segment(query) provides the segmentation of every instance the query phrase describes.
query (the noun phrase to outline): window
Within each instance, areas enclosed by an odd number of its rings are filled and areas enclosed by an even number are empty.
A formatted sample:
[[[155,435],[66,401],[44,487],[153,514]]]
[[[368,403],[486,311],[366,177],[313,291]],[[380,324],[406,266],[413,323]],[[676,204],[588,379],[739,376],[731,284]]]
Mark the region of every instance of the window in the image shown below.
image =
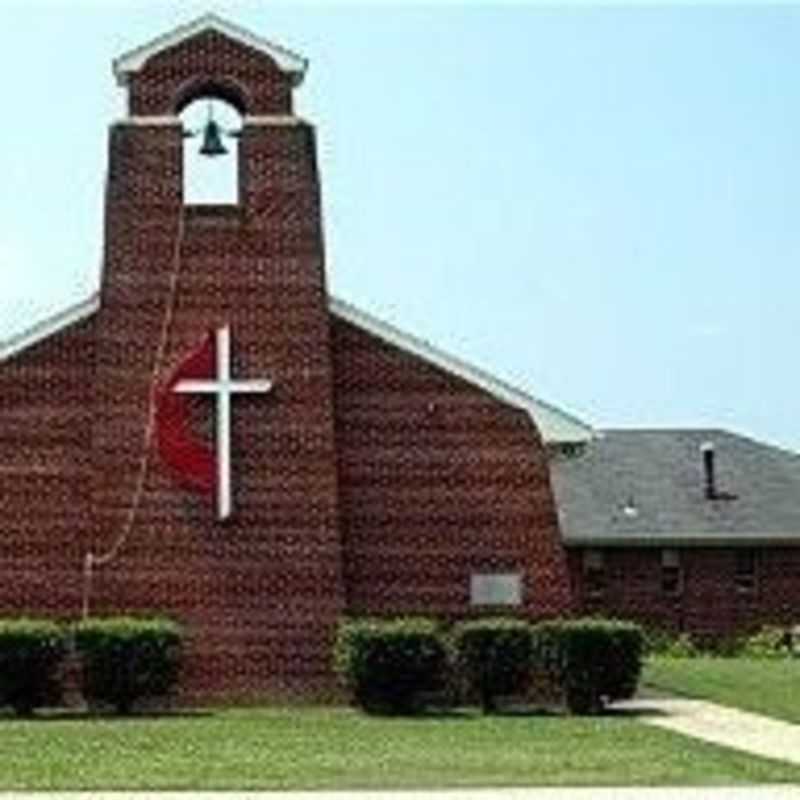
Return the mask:
[[[521,573],[498,573],[480,574],[476,573],[471,575],[470,590],[470,603],[474,606],[520,606],[522,601],[522,586]]]
[[[606,586],[606,572],[605,557],[603,551],[599,550],[585,550],[583,557],[583,569],[584,583],[586,594],[593,597],[599,596],[604,593]]]
[[[671,596],[679,596],[683,590],[683,574],[681,564],[680,554],[678,550],[670,549],[661,550],[661,586],[663,594]]]
[[[749,549],[736,550],[735,583],[737,591],[741,593],[755,593],[757,586],[757,555],[755,550]]]

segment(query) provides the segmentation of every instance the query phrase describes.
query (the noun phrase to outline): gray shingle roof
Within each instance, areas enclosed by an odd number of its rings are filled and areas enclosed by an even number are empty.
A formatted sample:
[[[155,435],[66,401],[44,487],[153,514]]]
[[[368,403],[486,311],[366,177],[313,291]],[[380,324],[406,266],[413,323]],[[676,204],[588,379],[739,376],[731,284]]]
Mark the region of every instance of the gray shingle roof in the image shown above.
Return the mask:
[[[552,461],[552,478],[564,542],[573,545],[752,544],[760,542],[800,544],[800,455],[722,430],[605,430],[579,454],[572,456],[556,455]],[[705,495],[705,481],[701,445],[706,442],[714,443],[718,490],[738,495],[736,500],[708,500]]]

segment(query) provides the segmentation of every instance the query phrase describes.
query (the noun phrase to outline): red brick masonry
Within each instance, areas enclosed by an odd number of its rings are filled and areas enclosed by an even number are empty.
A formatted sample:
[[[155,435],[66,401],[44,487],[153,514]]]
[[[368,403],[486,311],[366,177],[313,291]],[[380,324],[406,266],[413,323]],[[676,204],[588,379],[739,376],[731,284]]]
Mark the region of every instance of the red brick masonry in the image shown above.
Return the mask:
[[[516,612],[532,619],[580,611],[629,617],[662,627],[717,636],[771,622],[796,622],[800,599],[800,548],[762,548],[757,555],[757,574],[751,590],[737,589],[735,548],[682,548],[680,592],[665,592],[660,549],[653,547],[605,548],[602,592],[590,593],[579,548],[566,553],[560,535],[544,444],[527,413],[328,310],[314,131],[292,115],[292,79],[268,55],[214,30],[207,30],[151,56],[128,80],[131,119],[113,125],[110,136],[101,311],[0,362],[0,614],[34,614],[74,620],[81,612],[84,558],[89,551],[102,556],[117,542],[133,498],[163,325],[169,319],[157,383],[163,382],[212,327],[232,325],[236,375],[274,380],[270,395],[237,398],[234,416],[235,514],[220,525],[208,500],[181,489],[152,450],[144,493],[130,534],[111,563],[96,570],[90,599],[93,614],[154,611],[174,615],[188,627],[189,649],[183,685],[187,699],[244,698],[280,693],[311,696],[332,691],[331,646],[337,620],[344,614],[424,613],[450,619],[499,610],[470,607],[470,577],[475,573],[520,573],[523,605]],[[239,145],[239,205],[203,208],[183,206],[182,129],[175,115],[190,101],[210,94],[229,101],[245,116]],[[211,433],[209,403],[195,397],[191,411],[198,431]]]
[[[536,617],[570,609],[566,556],[560,543],[545,451],[528,415],[329,314],[324,270],[319,190],[313,130],[308,126],[246,121],[240,141],[240,205],[202,210],[182,207],[182,128],[161,119],[123,121],[111,127],[101,311],[0,365],[0,511],[0,614],[27,612],[71,619],[80,614],[83,558],[89,549],[100,555],[115,543],[132,500],[152,389],[151,378],[165,315],[173,313],[158,381],[163,381],[211,327],[231,323],[237,375],[272,378],[273,393],[234,401],[235,515],[220,525],[207,501],[181,490],[154,455],[135,523],[117,558],[94,574],[92,613],[157,610],[184,621],[191,637],[184,684],[187,695],[202,697],[323,692],[333,687],[330,651],[336,620],[344,613],[424,612],[452,618],[469,614],[470,573],[516,571],[524,575],[523,613]],[[251,116],[291,113],[290,80],[264,55],[212,31],[154,55],[129,83],[131,111],[135,116],[170,116],[196,96],[216,91]],[[200,430],[211,422],[208,402],[198,398],[194,410]],[[171,279],[179,264],[177,291],[170,297]]]
[[[710,643],[770,624],[794,625],[800,618],[800,547],[763,547],[755,549],[755,573],[752,588],[737,585],[736,574],[737,547],[686,547],[678,549],[681,565],[680,590],[676,593],[666,593],[662,584],[661,548],[655,547],[609,547],[602,550],[605,567],[605,586],[602,591],[591,593],[583,575],[581,550],[570,551],[570,570],[577,601],[585,612],[617,616],[637,620],[649,626],[670,630],[691,632],[693,637]]]

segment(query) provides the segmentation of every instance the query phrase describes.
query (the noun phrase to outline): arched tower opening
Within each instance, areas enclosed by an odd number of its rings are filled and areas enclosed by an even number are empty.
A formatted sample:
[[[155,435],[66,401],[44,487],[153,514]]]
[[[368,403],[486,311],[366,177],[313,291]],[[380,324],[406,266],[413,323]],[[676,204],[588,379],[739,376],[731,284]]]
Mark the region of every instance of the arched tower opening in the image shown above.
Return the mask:
[[[236,105],[216,93],[197,96],[182,105],[179,114],[183,131],[182,166],[183,183],[182,188],[184,205],[238,205],[241,200],[241,180],[243,171],[239,144],[243,120],[241,111]]]

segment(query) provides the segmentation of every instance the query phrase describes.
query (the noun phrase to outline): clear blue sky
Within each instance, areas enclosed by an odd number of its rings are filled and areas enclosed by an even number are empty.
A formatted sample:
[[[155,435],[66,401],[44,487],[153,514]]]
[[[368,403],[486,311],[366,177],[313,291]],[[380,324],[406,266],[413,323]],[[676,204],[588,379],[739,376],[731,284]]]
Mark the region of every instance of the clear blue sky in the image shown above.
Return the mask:
[[[718,425],[800,450],[800,334],[800,8],[522,6],[335,6],[331,4],[5,3],[0,8],[0,96],[3,110],[0,155],[0,338],[94,290],[99,270],[107,125],[124,111],[110,68],[112,57],[210,9],[309,57],[311,69],[297,96],[299,112],[318,126],[331,291],[601,426]]]

